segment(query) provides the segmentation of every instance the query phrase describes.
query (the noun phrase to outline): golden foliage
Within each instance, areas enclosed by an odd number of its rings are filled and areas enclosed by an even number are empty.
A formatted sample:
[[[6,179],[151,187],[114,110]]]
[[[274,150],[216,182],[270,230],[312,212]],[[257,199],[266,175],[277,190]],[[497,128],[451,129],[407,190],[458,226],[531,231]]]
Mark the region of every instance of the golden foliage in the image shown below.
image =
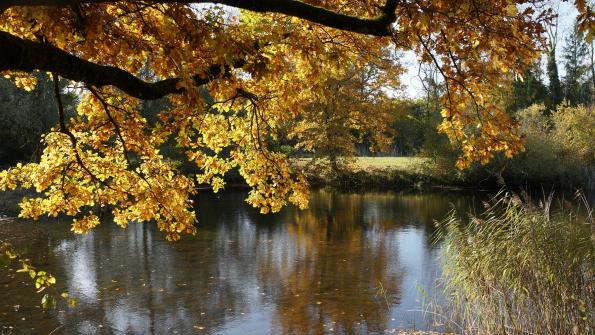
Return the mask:
[[[80,87],[75,89],[82,98],[76,115],[44,137],[45,149],[40,162],[21,165],[0,173],[0,189],[34,188],[43,196],[23,200],[21,217],[65,214],[76,217],[72,230],[83,233],[98,224],[95,209],[110,207],[117,223],[124,227],[131,221],[155,221],[171,240],[178,240],[183,233],[195,233],[195,216],[189,200],[197,183],[210,183],[216,191],[224,187],[223,174],[236,167],[252,189],[247,201],[264,213],[277,211],[290,202],[301,207],[307,206],[308,189],[304,176],[290,167],[285,156],[269,149],[269,143],[278,139],[280,129],[289,124],[298,125],[292,134],[299,147],[314,150],[324,142],[306,134],[320,134],[319,114],[313,106],[332,100],[332,87],[353,98],[342,100],[335,118],[348,117],[347,127],[369,130],[380,145],[387,121],[383,109],[386,88],[397,88],[402,66],[389,58],[403,50],[414,50],[422,63],[436,63],[445,79],[447,91],[442,98],[444,120],[439,129],[464,149],[456,166],[464,168],[474,161],[487,162],[496,151],[511,156],[523,147],[515,122],[504,112],[500,99],[492,94],[508,78],[519,73],[538,56],[544,27],[551,15],[548,10],[537,12],[528,0],[499,0],[480,3],[473,0],[421,0],[398,3],[392,37],[374,37],[338,30],[285,15],[273,13],[263,14],[241,11],[239,17],[231,17],[220,7],[195,7],[184,3],[122,2],[83,3],[67,7],[11,7],[0,13],[0,30],[25,39],[50,44],[82,59],[119,68],[150,81],[180,77],[177,87],[181,93],[169,95],[169,107],[158,114],[159,122],[151,125],[139,110],[139,101],[112,87]],[[384,0],[339,1],[319,0],[310,3],[349,15],[371,17],[379,14]],[[201,171],[196,180],[180,174],[175,164],[160,153],[161,145],[172,140]],[[371,63],[378,71],[367,80],[353,81],[342,87],[331,84],[370,69]],[[7,72],[21,87],[30,88],[35,84],[24,74]],[[197,87],[194,76],[211,76],[204,87]],[[577,0],[581,13],[590,13],[589,7]],[[212,76],[212,66],[221,68],[220,74]],[[342,135],[337,141],[355,140]],[[366,89],[356,94],[356,84]]]

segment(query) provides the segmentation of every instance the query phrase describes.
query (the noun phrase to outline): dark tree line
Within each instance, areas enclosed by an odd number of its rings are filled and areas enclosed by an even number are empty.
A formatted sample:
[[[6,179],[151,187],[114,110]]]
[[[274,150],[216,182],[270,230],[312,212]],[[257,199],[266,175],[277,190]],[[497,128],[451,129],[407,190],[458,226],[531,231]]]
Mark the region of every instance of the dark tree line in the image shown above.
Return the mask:
[[[58,122],[57,109],[53,91],[53,83],[45,73],[38,72],[36,76],[37,82],[36,88],[29,92],[16,87],[11,79],[0,77],[0,165],[9,164],[19,161],[28,161],[36,158],[41,150],[40,142],[42,134],[46,133]],[[73,115],[76,104],[76,96],[72,94],[65,94],[65,103],[68,114]]]
[[[593,50],[593,43],[587,43],[584,33],[580,33],[575,25],[572,30],[565,38],[565,44],[558,56],[554,42],[546,54],[546,64],[544,69],[541,63],[537,63],[526,71],[522,79],[518,79],[514,82],[509,109],[513,111],[525,108],[536,103],[541,103],[547,106],[549,110],[554,110],[559,104],[564,102],[572,106],[583,105],[592,105],[595,101],[595,71]],[[560,67],[564,69],[563,74],[558,71]]]

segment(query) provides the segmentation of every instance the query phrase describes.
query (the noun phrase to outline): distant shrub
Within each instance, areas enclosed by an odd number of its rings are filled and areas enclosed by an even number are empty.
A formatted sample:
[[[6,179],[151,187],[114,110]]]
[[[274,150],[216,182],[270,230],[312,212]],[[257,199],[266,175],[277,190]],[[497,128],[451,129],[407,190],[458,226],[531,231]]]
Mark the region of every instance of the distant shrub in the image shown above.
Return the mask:
[[[512,158],[507,158],[501,155],[497,156],[486,165],[475,164],[467,170],[459,171],[453,168],[458,153],[455,149],[439,140],[425,145],[428,149],[424,150],[435,161],[426,168],[437,178],[455,184],[480,185],[490,187],[507,185],[527,187],[540,186],[555,186],[559,188],[570,188],[595,189],[595,111],[593,107],[578,106],[574,107],[562,104],[550,115],[544,105],[533,105],[516,113],[521,131],[525,138],[525,150]]]
[[[595,186],[593,182],[593,165],[595,157],[595,114],[592,107],[560,105],[551,115],[547,115],[544,105],[533,105],[519,112],[517,116],[521,126],[521,130],[526,138],[525,152],[518,155],[512,159],[500,163],[507,167],[504,173],[505,179],[522,183],[537,184],[553,184],[563,187],[581,187],[591,189]]]
[[[554,128],[552,133],[552,137],[555,141],[564,145],[564,149],[577,156],[582,161],[588,164],[595,164],[595,107],[587,107],[580,105],[576,107],[571,107],[567,105],[560,105],[556,111],[552,114],[552,118]]]

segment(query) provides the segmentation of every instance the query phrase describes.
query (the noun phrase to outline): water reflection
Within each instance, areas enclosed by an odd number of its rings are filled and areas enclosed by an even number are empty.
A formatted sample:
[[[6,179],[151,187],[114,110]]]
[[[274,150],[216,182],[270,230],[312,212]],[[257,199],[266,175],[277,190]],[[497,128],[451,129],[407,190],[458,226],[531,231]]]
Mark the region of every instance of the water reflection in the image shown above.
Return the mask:
[[[203,195],[198,199],[199,235],[174,243],[168,242],[150,225],[131,225],[126,231],[107,223],[85,236],[73,236],[64,224],[11,224],[11,229],[20,229],[22,234],[28,234],[32,227],[45,233],[27,237],[28,252],[34,260],[44,259],[45,267],[57,276],[59,288],[79,300],[78,307],[43,313],[37,306],[39,298],[21,284],[23,277],[5,278],[6,271],[0,272],[0,325],[12,325],[24,334],[48,333],[55,329],[54,334],[267,334],[383,333],[394,328],[425,328],[420,313],[411,311],[420,307],[417,285],[431,291],[439,271],[436,259],[438,249],[431,247],[432,219],[444,217],[452,202],[459,207],[468,207],[473,199],[467,196],[376,193],[357,195],[321,191],[314,194],[308,211],[288,209],[277,215],[262,216],[244,204],[242,192],[230,192],[220,195]]]

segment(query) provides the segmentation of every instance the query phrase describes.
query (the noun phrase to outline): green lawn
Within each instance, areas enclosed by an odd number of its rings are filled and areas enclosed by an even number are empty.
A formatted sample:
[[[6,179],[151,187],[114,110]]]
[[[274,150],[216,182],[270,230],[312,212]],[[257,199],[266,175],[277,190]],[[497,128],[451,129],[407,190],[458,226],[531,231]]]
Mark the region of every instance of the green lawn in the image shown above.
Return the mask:
[[[366,170],[373,169],[385,169],[396,170],[411,171],[416,170],[421,167],[424,162],[428,161],[428,158],[415,157],[356,157],[356,169]]]
[[[355,171],[364,170],[391,170],[414,171],[420,168],[428,159],[419,157],[357,157],[353,168]],[[298,165],[304,165],[311,159],[307,158],[297,159]]]

